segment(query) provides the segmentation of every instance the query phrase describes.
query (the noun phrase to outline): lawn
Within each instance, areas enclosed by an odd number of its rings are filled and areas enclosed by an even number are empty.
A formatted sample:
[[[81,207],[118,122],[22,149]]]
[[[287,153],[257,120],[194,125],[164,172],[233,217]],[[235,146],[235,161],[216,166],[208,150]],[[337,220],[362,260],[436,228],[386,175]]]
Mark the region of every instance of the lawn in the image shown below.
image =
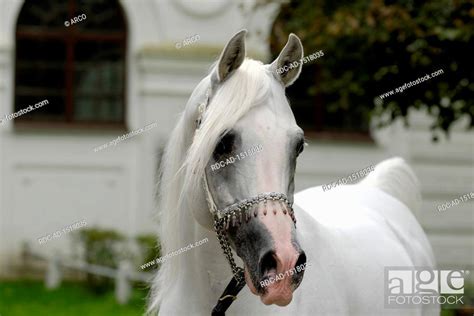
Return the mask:
[[[0,316],[29,316],[33,315],[38,316],[106,316],[110,315],[119,316],[143,315],[147,290],[145,289],[134,289],[132,298],[128,304],[122,306],[115,302],[113,290],[103,295],[95,295],[86,289],[84,285],[80,283],[65,282],[56,290],[46,290],[42,282],[38,281],[0,281]],[[442,311],[441,316],[472,315],[472,310],[468,313],[457,314],[455,310],[449,309]]]
[[[42,282],[38,281],[0,281],[0,316],[29,316],[33,315],[44,316],[95,316],[99,315],[104,316],[111,315],[116,316],[143,315],[145,303],[145,299],[147,291],[144,289],[134,289],[132,298],[128,304],[122,306],[115,302],[113,290],[102,295],[95,295],[86,289],[83,284],[65,282],[58,289],[52,290],[46,290]]]

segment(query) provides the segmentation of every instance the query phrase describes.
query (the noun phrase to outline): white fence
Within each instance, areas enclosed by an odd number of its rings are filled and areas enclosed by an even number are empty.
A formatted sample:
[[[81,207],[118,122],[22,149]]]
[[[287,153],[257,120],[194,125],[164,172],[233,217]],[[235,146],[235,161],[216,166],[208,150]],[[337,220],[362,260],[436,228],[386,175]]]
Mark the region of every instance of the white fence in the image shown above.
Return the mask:
[[[153,277],[153,273],[145,272],[140,272],[134,271],[133,266],[129,261],[125,260],[120,261],[118,269],[92,264],[82,261],[76,261],[63,259],[58,255],[50,257],[46,257],[32,252],[30,248],[27,245],[24,249],[24,254],[30,258],[47,262],[47,269],[45,277],[45,286],[49,289],[54,289],[59,287],[62,281],[63,269],[70,269],[77,270],[100,276],[107,277],[115,280],[115,295],[116,299],[119,304],[126,304],[130,299],[132,291],[132,286],[131,282],[138,281],[149,283]]]

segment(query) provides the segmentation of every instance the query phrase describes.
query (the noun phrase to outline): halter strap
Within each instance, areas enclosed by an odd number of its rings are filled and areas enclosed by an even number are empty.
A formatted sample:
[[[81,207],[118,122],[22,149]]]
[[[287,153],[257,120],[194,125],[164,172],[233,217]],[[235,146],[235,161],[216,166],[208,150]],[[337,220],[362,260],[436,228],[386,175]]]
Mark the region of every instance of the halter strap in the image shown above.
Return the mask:
[[[209,207],[209,210],[213,216],[214,215],[218,213],[218,211],[217,206],[215,202],[211,192],[210,191],[208,183],[207,176],[206,172],[204,172],[203,180],[206,197],[207,202]]]

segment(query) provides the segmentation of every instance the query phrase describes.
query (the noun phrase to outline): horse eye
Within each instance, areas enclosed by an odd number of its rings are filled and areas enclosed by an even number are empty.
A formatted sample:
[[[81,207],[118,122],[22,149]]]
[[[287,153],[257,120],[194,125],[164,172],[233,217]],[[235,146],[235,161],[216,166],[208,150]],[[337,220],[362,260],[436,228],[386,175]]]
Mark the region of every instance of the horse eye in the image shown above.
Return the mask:
[[[215,159],[217,160],[218,159],[224,155],[230,154],[232,152],[235,138],[235,135],[231,133],[227,133],[227,134],[223,136],[217,145],[215,149],[213,154]]]
[[[296,148],[297,148],[296,154],[297,154],[298,157],[303,151],[305,146],[305,141],[303,140],[301,140],[298,144]]]

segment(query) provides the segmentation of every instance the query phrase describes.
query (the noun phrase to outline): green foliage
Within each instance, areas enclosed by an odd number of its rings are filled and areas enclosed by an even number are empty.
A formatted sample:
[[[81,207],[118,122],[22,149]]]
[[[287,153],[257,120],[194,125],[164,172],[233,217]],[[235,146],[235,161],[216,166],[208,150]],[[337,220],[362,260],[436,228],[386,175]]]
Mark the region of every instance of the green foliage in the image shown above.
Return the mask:
[[[447,0],[425,1],[406,0],[398,1],[362,0],[346,1],[302,0],[283,5],[273,29],[272,51],[277,53],[286,42],[288,34],[293,32],[302,39],[306,55],[323,49],[325,56],[318,62],[319,80],[309,88],[309,94],[318,94],[323,98],[325,107],[333,111],[344,110],[347,116],[360,111],[378,115],[389,112],[389,120],[380,125],[385,125],[400,117],[406,118],[408,109],[426,107],[434,120],[432,130],[439,129],[447,132],[452,124],[466,113],[470,119],[470,128],[474,126],[473,80],[472,61],[474,25],[472,21],[474,14],[473,2],[466,0]],[[378,96],[432,72],[443,68],[444,74],[413,86],[405,91],[381,100]]]
[[[90,228],[79,231],[77,236],[85,251],[84,260],[89,263],[115,268],[117,269],[121,253],[121,245],[118,243],[124,240],[124,236],[112,230],[103,230],[95,228]],[[114,285],[112,279],[91,274],[87,274],[87,284],[90,289],[97,293],[103,293]]]
[[[136,266],[138,271],[138,266],[151,261],[160,256],[160,245],[156,236],[148,234],[144,234],[134,237],[136,247],[127,242],[125,236],[113,230],[107,230],[96,228],[90,228],[81,230],[75,234],[75,242],[79,244],[79,248],[83,249],[84,253],[81,259],[89,263],[113,268],[117,268],[121,260],[126,259]],[[112,288],[114,284],[114,280],[104,277],[88,274],[87,277],[87,287],[96,293],[102,293]]]
[[[156,236],[147,234],[136,236],[136,240],[139,248],[140,256],[143,261],[141,262],[145,263],[149,262],[155,259],[160,257],[161,248]]]
[[[86,290],[80,283],[63,282],[59,288],[54,290],[47,290],[42,281],[0,281],[0,315],[5,316],[27,316],[36,315],[59,316],[94,316],[98,315],[103,316],[111,315],[116,316],[127,316],[144,315],[144,310],[145,300],[147,293],[147,289],[134,289],[129,303],[125,305],[120,305],[116,302],[113,291],[107,292],[99,296]]]
[[[117,267],[117,260],[119,253],[117,246],[117,242],[124,240],[124,236],[117,232],[112,230],[103,230],[95,228],[79,230],[79,238],[85,248],[85,259],[88,263],[105,265],[111,267]]]

